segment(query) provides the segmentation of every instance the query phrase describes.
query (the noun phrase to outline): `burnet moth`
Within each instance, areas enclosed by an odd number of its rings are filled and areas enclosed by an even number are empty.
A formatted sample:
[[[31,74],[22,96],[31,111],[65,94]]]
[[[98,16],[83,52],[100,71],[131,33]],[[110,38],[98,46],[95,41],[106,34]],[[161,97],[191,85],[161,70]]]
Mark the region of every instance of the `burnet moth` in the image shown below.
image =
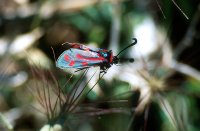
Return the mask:
[[[56,66],[61,69],[71,68],[75,68],[80,70],[95,66],[99,66],[100,68],[100,74],[102,73],[106,73],[109,68],[114,64],[118,64],[120,62],[118,61],[128,60],[131,62],[135,61],[134,60],[133,58],[129,59],[119,58],[118,57],[123,51],[137,43],[137,39],[135,38],[133,38],[133,43],[126,47],[122,50],[115,56],[113,56],[112,50],[108,50],[99,48],[91,48],[86,46],[82,44],[74,43],[63,43],[68,45],[66,46],[69,46],[69,49],[64,51],[58,58],[56,62]]]

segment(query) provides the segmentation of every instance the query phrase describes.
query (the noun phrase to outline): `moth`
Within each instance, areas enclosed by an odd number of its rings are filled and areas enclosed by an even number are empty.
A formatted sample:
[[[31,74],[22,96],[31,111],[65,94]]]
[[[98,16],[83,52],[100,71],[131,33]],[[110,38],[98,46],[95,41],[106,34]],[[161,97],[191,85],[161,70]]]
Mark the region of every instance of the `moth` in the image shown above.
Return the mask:
[[[93,48],[86,46],[82,44],[76,43],[70,43],[66,42],[67,46],[69,46],[69,49],[65,50],[58,58],[56,61],[56,66],[61,69],[71,68],[75,68],[80,70],[92,67],[100,66],[100,74],[102,73],[106,73],[109,68],[114,64],[118,64],[120,62],[118,61],[128,60],[131,62],[135,61],[134,60],[133,58],[127,59],[117,57],[124,51],[137,43],[137,39],[135,38],[133,38],[133,43],[132,43],[120,51],[117,55],[113,55],[113,54],[112,50],[108,50],[99,48]]]

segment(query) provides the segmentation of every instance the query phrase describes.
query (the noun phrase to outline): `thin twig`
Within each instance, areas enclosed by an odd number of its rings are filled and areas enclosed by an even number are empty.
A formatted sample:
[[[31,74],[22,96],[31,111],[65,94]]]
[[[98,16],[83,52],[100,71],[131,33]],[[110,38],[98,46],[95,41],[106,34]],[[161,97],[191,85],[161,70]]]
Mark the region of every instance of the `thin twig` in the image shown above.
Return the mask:
[[[81,91],[74,100],[72,104],[73,105],[75,104],[73,103],[77,103],[76,102],[85,89],[88,84],[94,76],[95,75],[97,71],[94,72],[94,73],[85,85]],[[70,109],[70,110],[74,111],[72,110],[76,108],[78,104],[76,104],[76,105],[71,108],[73,109]]]
[[[71,74],[71,76],[70,77],[64,85],[63,87],[66,88],[67,85],[70,81],[74,75],[75,74]],[[62,93],[64,94],[66,94],[65,97],[66,100],[69,99],[69,95],[66,93],[64,93],[63,89],[61,88]]]
[[[174,58],[177,59],[184,49],[185,50],[187,47],[191,46],[193,39],[195,35],[197,28],[198,23],[199,25],[200,15],[200,3],[197,10],[195,13],[194,17],[193,17],[191,22],[185,35],[181,41],[176,48],[174,52]]]
[[[144,131],[146,131],[147,127],[147,125],[149,113],[150,104],[148,104],[146,110],[145,108],[144,119]]]
[[[85,70],[84,73],[81,75],[80,79],[75,83],[75,85],[73,86],[74,87],[74,89],[72,93],[74,94],[72,95],[71,100],[70,100],[69,105],[72,105],[74,101],[74,97],[76,100],[75,96],[79,87],[79,83],[80,83],[80,81],[82,81],[87,72],[88,72],[88,69]],[[73,92],[74,92],[74,93]],[[71,94],[71,93],[70,93]],[[70,106],[69,106],[70,107]]]
[[[168,114],[172,121],[176,129],[178,129],[178,127],[176,119],[175,120],[173,112],[170,112],[169,108],[166,106],[170,106],[169,105],[170,104],[165,102],[167,101],[163,101],[165,100],[160,96],[161,95],[157,93],[156,95],[158,99],[158,100],[160,103],[164,108]],[[167,105],[165,104],[169,104]]]
[[[176,70],[176,71],[191,77],[195,79],[200,81],[200,72],[197,70],[188,65],[178,62],[174,60],[170,65],[172,69]]]
[[[188,17],[184,12],[178,5],[174,0],[171,0],[173,3],[179,10],[184,16],[188,21],[189,18]]]
[[[165,20],[166,18],[166,17],[161,6],[158,1],[159,0],[156,0],[156,2],[158,6],[158,7],[160,10],[164,18]]]
[[[83,112],[76,112],[76,114],[77,114],[81,113],[80,114],[84,113],[84,115],[95,116],[99,115],[103,115],[113,113],[111,114],[118,113],[123,113],[128,115],[132,114],[130,112],[130,110],[125,109],[113,108],[111,109],[94,109],[93,111],[91,110]]]

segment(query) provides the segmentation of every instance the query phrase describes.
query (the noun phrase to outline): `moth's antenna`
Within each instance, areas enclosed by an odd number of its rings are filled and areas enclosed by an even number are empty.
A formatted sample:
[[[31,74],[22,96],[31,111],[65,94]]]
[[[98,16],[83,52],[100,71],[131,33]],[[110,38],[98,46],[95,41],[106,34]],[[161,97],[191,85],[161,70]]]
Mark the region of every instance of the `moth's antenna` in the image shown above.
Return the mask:
[[[61,44],[63,45],[62,46],[66,44],[69,44],[69,42],[65,42]]]
[[[69,47],[71,47],[69,42],[65,42],[60,45],[64,46],[64,44],[66,48],[69,49],[71,48]]]
[[[120,55],[123,51],[132,46],[136,44],[137,43],[137,39],[136,38],[132,38],[133,41],[134,39],[134,42],[128,46],[126,47],[117,54],[116,56]]]
[[[64,46],[66,46],[64,47],[70,48],[70,43],[69,42],[65,42],[60,45]]]
[[[53,47],[51,47],[53,53],[54,59],[55,64],[56,64],[56,60],[55,53]]]
[[[119,62],[127,62],[128,61],[132,63],[134,62],[134,58],[119,58]]]

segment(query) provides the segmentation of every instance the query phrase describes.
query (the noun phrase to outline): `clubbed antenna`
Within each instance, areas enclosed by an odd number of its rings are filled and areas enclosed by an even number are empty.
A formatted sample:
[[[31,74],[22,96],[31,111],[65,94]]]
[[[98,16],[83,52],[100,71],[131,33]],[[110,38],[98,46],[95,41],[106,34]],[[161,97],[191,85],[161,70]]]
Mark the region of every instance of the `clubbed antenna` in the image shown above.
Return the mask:
[[[126,47],[117,54],[116,56],[119,56],[123,51],[132,46],[136,44],[137,43],[137,39],[136,38],[132,38],[133,41],[134,39],[134,42],[128,46]]]
[[[119,58],[119,62],[128,62],[126,61],[133,63],[134,62],[134,58]]]

